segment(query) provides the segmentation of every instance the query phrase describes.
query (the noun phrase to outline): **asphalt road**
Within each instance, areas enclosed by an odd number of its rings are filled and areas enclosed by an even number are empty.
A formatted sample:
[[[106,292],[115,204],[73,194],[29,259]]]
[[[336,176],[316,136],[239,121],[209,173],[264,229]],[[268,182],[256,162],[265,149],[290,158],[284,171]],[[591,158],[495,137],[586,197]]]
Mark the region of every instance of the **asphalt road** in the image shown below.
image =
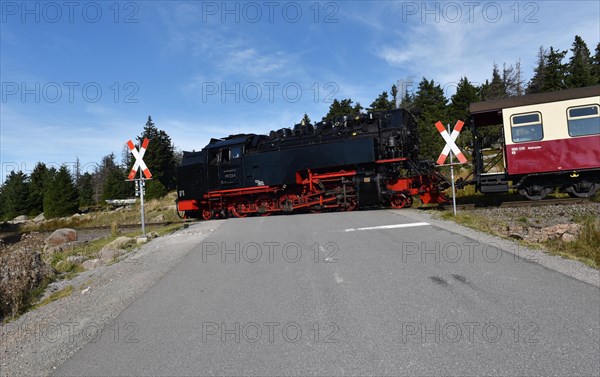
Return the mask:
[[[94,340],[55,371],[55,375],[465,375],[600,375],[600,289],[474,240],[404,216],[401,211],[366,211],[360,212],[230,219],[196,247],[171,271],[120,314],[111,325],[93,334]]]

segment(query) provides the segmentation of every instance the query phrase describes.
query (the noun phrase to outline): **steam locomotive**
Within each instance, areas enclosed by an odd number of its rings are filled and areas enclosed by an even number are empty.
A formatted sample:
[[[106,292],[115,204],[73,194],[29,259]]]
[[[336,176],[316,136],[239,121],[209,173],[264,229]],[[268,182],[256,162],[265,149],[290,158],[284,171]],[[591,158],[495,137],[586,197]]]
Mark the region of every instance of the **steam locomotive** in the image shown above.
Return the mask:
[[[244,217],[254,214],[266,216],[279,212],[338,210],[349,211],[359,207],[389,205],[395,209],[412,205],[412,197],[418,195],[423,203],[442,203],[448,201],[441,191],[448,187],[447,181],[433,169],[433,163],[419,160],[417,125],[413,117],[403,109],[364,114],[354,117],[340,117],[332,121],[325,121],[315,124],[297,124],[292,128],[282,128],[267,135],[253,134],[240,134],[212,140],[200,151],[184,152],[182,162],[178,169],[178,188],[177,209],[185,217],[208,219],[227,216]]]

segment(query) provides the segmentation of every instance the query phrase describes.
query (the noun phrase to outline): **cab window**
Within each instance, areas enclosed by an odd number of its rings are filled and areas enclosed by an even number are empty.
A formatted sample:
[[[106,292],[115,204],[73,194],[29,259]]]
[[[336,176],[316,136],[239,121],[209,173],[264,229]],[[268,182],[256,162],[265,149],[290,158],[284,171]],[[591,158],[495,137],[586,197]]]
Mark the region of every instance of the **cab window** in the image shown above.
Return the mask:
[[[568,131],[570,136],[582,136],[600,134],[600,113],[598,105],[587,105],[585,106],[575,107],[567,109]]]
[[[538,141],[543,139],[543,127],[541,114],[538,111],[533,113],[530,113],[514,115],[511,118],[511,133],[513,142],[523,142]]]
[[[241,157],[241,146],[235,146],[231,148],[231,159],[237,159]]]

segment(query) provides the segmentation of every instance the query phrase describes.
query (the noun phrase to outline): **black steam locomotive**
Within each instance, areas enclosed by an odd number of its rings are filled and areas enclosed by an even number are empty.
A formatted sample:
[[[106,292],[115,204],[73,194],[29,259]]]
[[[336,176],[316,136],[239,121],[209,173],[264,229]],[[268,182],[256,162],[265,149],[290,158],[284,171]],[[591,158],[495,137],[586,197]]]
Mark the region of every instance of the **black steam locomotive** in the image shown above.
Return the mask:
[[[229,216],[244,217],[250,214],[269,215],[275,212],[289,212],[303,210],[316,212],[328,209],[351,210],[359,206],[390,204],[394,209],[412,205],[412,196],[419,195],[424,203],[447,201],[441,191],[447,184],[440,175],[434,172],[432,162],[418,161],[418,147],[417,126],[412,116],[404,109],[390,111],[365,114],[355,117],[341,117],[332,122],[322,122],[315,124],[298,124],[293,127],[272,131],[269,135],[241,134],[212,140],[205,148],[198,152],[184,152],[182,162],[178,169],[178,210],[186,217],[200,217],[207,219]]]

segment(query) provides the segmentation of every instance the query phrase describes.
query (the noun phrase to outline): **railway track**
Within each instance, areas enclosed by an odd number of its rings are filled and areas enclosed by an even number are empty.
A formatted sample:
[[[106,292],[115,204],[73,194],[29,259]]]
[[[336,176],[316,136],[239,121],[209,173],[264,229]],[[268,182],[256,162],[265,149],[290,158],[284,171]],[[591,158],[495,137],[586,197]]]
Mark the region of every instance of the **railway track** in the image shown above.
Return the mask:
[[[546,199],[538,201],[521,200],[517,201],[503,201],[489,202],[467,203],[462,204],[457,202],[457,209],[463,209],[470,210],[468,209],[487,208],[494,207],[498,208],[529,207],[536,207],[556,205],[563,205],[580,204],[591,203],[588,198],[563,198],[559,199]],[[448,203],[446,204],[442,204],[438,207],[447,208],[451,208],[453,203]]]

